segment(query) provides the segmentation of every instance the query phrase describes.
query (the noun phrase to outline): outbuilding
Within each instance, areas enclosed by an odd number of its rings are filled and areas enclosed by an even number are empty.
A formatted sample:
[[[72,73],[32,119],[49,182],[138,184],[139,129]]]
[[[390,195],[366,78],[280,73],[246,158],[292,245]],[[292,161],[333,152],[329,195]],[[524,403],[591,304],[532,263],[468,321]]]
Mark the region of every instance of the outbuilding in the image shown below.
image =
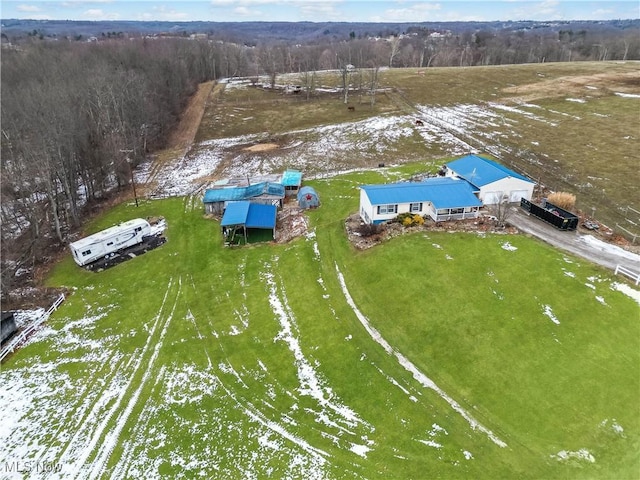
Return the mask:
[[[285,196],[287,197],[296,196],[300,188],[302,181],[302,172],[294,170],[287,170],[282,174],[281,183],[285,189]]]
[[[298,203],[301,208],[306,209],[313,208],[317,208],[320,204],[318,195],[316,191],[312,187],[308,186],[303,186],[299,191],[297,197]]]
[[[408,212],[423,216],[427,215],[435,221],[458,220],[477,217],[482,204],[475,194],[473,188],[468,182],[458,179],[446,178],[430,178],[422,182],[408,182],[391,184],[371,185],[365,185],[360,188],[360,215],[363,221],[368,224],[377,224],[392,220],[400,214]]]
[[[265,241],[271,241],[275,239],[275,235],[277,212],[277,207],[273,205],[258,204],[247,201],[228,202],[221,224],[225,241],[227,245]]]
[[[220,215],[224,213],[226,206],[229,202],[240,201],[251,201],[251,203],[270,205],[281,207],[285,196],[285,187],[279,183],[267,182],[263,182],[242,187],[213,188],[206,190],[203,200],[206,213]]]
[[[494,161],[475,155],[469,155],[446,164],[445,176],[450,177],[464,179],[476,189],[479,199],[486,205],[496,204],[502,202],[519,203],[521,199],[531,200],[535,183],[534,181]]]

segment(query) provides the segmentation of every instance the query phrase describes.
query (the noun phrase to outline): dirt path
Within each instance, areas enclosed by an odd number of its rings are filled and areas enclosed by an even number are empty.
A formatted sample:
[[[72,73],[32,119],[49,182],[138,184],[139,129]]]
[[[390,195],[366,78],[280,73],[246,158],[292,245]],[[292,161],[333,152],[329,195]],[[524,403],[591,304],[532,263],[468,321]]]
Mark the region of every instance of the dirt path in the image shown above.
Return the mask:
[[[537,237],[553,246],[600,265],[614,270],[618,264],[624,266],[636,272],[640,272],[640,256],[603,242],[588,242],[588,236],[576,231],[572,232],[559,230],[537,218],[530,216],[520,208],[514,207],[507,221],[524,233]]]
[[[189,151],[193,143],[210,97],[214,89],[215,81],[209,81],[199,85],[197,91],[189,100],[187,107],[183,113],[176,129],[170,134],[167,147],[163,150],[154,155],[152,168],[148,178],[147,183],[142,189],[146,192],[154,186],[157,175],[168,163],[179,158],[183,158]]]

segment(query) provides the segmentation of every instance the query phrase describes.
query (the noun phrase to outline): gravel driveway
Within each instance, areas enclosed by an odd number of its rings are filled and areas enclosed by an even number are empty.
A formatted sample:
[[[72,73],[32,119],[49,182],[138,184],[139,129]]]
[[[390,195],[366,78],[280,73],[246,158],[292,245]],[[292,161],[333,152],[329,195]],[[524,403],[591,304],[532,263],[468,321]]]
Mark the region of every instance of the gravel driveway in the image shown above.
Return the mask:
[[[616,246],[601,241],[590,235],[583,235],[576,231],[562,231],[541,220],[518,207],[513,206],[507,222],[521,231],[536,237],[556,247],[597,264],[613,270],[619,265],[623,266],[635,272],[640,273],[640,256]]]

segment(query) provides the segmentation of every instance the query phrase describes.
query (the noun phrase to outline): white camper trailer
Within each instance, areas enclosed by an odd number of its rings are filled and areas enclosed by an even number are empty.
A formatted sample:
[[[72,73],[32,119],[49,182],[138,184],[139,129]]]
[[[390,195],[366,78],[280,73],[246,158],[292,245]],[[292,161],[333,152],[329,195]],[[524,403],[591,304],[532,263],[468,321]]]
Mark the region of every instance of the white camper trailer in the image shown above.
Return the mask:
[[[83,266],[126,248],[136,245],[143,242],[143,238],[151,234],[151,227],[148,221],[140,218],[130,220],[96,233],[70,244],[70,248],[74,259],[78,265]]]

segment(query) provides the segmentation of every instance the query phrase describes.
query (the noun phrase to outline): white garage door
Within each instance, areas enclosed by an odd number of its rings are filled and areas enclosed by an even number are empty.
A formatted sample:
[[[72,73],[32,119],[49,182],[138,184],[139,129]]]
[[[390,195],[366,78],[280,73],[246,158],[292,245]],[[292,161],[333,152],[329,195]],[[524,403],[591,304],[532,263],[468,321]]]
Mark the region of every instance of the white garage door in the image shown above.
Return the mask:
[[[499,203],[502,195],[502,192],[486,192],[484,195],[483,203],[486,204],[495,204]]]
[[[510,195],[509,202],[513,203],[515,202],[520,203],[521,198],[524,197],[526,198],[527,192],[527,190],[515,190],[510,192]]]

